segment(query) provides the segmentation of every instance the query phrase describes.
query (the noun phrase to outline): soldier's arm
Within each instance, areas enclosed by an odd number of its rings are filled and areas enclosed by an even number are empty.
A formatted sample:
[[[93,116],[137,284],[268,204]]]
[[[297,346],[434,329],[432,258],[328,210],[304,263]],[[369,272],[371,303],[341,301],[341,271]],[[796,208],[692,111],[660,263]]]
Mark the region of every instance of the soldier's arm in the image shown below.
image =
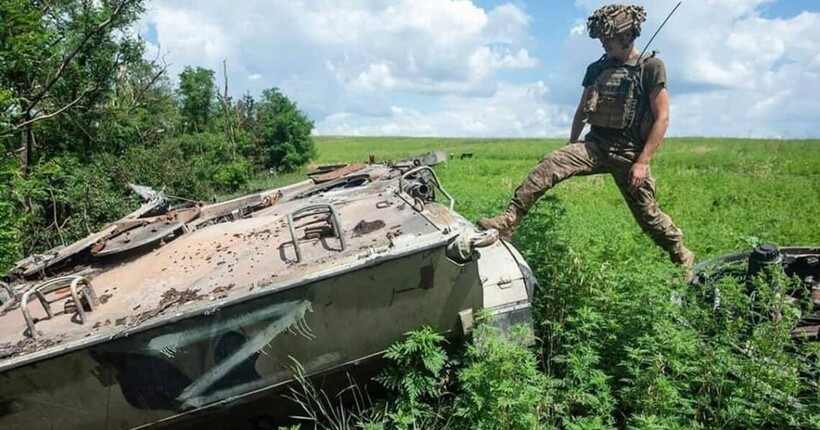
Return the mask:
[[[569,141],[570,143],[577,142],[585,126],[584,119],[583,109],[590,92],[591,87],[587,85],[584,89],[578,105],[574,114],[572,122],[570,137]]]
[[[654,119],[647,141],[642,152],[630,170],[629,179],[630,186],[639,187],[648,175],[648,168],[650,160],[661,143],[667,130],[669,122],[669,99],[667,89],[663,86],[658,86],[650,95],[649,100]]]
[[[647,164],[649,163],[654,153],[660,145],[666,133],[669,123],[669,101],[668,90],[664,87],[658,87],[650,95],[650,104],[654,120],[644,148],[641,154],[636,162]]]

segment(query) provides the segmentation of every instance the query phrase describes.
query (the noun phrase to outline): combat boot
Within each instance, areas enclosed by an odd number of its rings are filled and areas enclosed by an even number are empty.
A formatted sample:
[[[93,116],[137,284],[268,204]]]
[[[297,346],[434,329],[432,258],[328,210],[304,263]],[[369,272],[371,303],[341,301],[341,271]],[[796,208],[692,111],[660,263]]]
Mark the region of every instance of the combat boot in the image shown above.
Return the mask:
[[[525,212],[513,204],[509,204],[505,211],[493,218],[481,218],[477,220],[476,224],[481,228],[485,230],[494,229],[499,232],[499,237],[504,240],[509,241],[515,227],[520,221]]]
[[[695,262],[695,254],[681,243],[679,243],[669,251],[670,259],[673,262],[684,267],[685,269],[685,282],[690,283],[693,279],[694,276],[693,269]]]

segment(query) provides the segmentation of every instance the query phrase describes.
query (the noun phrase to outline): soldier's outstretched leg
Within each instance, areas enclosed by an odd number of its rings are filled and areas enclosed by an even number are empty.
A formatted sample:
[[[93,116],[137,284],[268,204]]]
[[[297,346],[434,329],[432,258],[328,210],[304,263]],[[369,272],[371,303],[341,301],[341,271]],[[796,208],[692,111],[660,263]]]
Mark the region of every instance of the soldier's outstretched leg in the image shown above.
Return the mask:
[[[593,142],[569,144],[556,150],[544,157],[532,170],[515,190],[513,197],[504,212],[494,218],[481,218],[477,220],[477,225],[484,229],[496,228],[503,239],[509,240],[515,227],[526,213],[545,192],[558,183],[570,177],[599,173],[603,171],[603,154]]]
[[[655,181],[650,172],[640,187],[631,187],[629,183],[629,171],[635,158],[611,154],[609,163],[610,171],[631,212],[643,231],[647,233],[655,243],[667,252],[674,263],[690,268],[695,264],[695,254],[683,245],[682,231],[677,227],[669,216],[660,210],[656,200],[656,190]]]

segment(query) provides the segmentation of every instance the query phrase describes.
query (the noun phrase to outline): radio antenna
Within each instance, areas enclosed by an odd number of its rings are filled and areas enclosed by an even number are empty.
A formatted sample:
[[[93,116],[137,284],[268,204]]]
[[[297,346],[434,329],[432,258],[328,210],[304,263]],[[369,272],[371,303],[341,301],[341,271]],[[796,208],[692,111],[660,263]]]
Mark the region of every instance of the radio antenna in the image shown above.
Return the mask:
[[[657,35],[674,13],[682,3],[682,1],[679,1],[652,36],[649,41],[646,45],[638,58],[641,59],[645,52],[652,42]]]

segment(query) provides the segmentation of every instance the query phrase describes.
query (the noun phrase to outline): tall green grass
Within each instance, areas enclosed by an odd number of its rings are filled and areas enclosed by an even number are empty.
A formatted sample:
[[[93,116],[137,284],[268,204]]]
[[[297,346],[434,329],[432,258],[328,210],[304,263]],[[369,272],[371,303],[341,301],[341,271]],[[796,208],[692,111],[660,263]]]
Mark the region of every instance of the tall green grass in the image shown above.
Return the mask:
[[[651,163],[652,173],[657,179],[659,204],[684,231],[686,241],[702,259],[748,246],[749,242],[762,241],[789,244],[820,243],[820,229],[816,228],[816,217],[820,210],[820,140],[787,141],[769,140],[678,138],[665,141]],[[448,163],[435,167],[444,185],[457,201],[456,211],[471,219],[498,212],[505,206],[514,189],[541,157],[565,143],[557,140],[451,139],[424,138],[318,137],[317,141],[320,157],[316,164],[362,161],[373,155],[379,160],[399,159],[429,151],[442,150],[454,155]],[[661,262],[665,258],[641,232],[631,216],[611,178],[600,175],[574,178],[560,184],[547,194],[547,200],[560,204],[563,213],[549,233],[560,234],[560,242],[591,257],[626,263],[637,259]],[[525,223],[525,227],[548,207],[543,201]],[[459,159],[462,153],[473,153],[473,158]]]
[[[379,406],[384,422],[367,421],[365,428],[560,429],[820,428],[820,342],[795,344],[786,335],[808,303],[790,303],[776,285],[759,285],[757,302],[750,302],[745,285],[730,281],[722,285],[725,311],[713,313],[704,291],[684,285],[683,275],[637,226],[610,177],[603,175],[570,179],[551,190],[527,216],[512,240],[532,267],[541,285],[533,300],[537,345],[533,350],[488,340],[486,329],[475,342],[449,357],[441,368],[441,346],[418,347],[419,331],[394,348],[396,364],[420,362],[436,356],[437,368],[417,366],[404,371],[391,367],[394,396]],[[788,245],[820,245],[820,140],[795,141],[691,138],[666,140],[650,165],[657,181],[659,204],[683,230],[686,243],[703,260],[766,242]],[[435,167],[444,187],[456,198],[456,210],[469,219],[495,214],[505,207],[514,189],[540,158],[565,143],[557,140],[369,138],[318,137],[319,164],[362,161],[373,155],[379,160],[396,160],[439,149],[454,155],[448,163]],[[783,318],[771,318],[770,308],[784,309]],[[472,153],[472,158],[460,159],[462,153]],[[429,377],[438,382],[432,391]],[[423,394],[408,398],[409,391]]]

